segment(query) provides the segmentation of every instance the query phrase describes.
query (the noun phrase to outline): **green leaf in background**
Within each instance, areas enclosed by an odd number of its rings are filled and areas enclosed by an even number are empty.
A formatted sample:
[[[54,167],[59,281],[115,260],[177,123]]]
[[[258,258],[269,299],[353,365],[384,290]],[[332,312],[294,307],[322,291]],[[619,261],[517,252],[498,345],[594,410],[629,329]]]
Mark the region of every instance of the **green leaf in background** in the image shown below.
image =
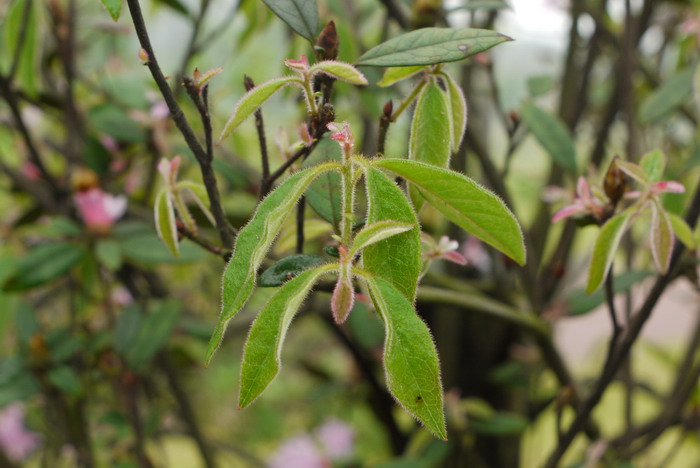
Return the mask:
[[[652,205],[652,225],[650,237],[652,255],[655,263],[659,271],[663,273],[667,272],[670,264],[674,243],[673,227],[666,212],[659,203],[654,202]]]
[[[277,236],[285,219],[312,181],[323,173],[341,167],[336,163],[326,163],[296,173],[286,180],[260,203],[248,224],[239,232],[231,259],[227,266],[223,277],[222,310],[207,351],[206,362],[210,361],[221,341],[229,320],[240,311],[247,301],[255,287],[257,271],[272,243]]]
[[[153,265],[162,263],[179,264],[197,262],[209,257],[209,253],[199,246],[185,239],[179,244],[179,257],[174,257],[160,239],[154,229],[149,224],[134,222],[121,222],[116,225],[113,231],[114,237],[119,244],[123,257],[140,264]]]
[[[492,418],[484,420],[472,419],[469,423],[469,427],[478,433],[494,436],[502,436],[518,434],[527,428],[528,421],[520,415],[507,413],[496,413]]]
[[[412,302],[415,298],[416,290],[422,264],[420,232],[416,216],[404,193],[395,183],[379,170],[370,168],[365,171],[366,187],[368,204],[367,213],[367,223],[371,224],[387,220],[392,220],[416,226],[413,230],[388,238],[365,248],[362,257],[363,265],[366,270],[391,282]]]
[[[316,0],[262,0],[278,17],[286,23],[298,34],[305,38],[313,44],[315,41],[318,30],[318,10]]]
[[[470,0],[467,4],[458,6],[450,10],[451,11],[465,10],[470,11],[480,10],[487,11],[503,9],[512,9],[510,5],[506,1],[502,0]]]
[[[289,76],[281,78],[273,79],[256,86],[241,97],[224,127],[218,141],[220,142],[238,127],[245,119],[256,111],[262,104],[283,87],[292,83],[300,83],[300,79],[295,76]]]
[[[642,157],[640,161],[639,166],[646,172],[649,182],[654,183],[660,181],[665,170],[666,164],[666,158],[662,151],[658,150],[653,150]]]
[[[522,232],[514,215],[498,197],[469,178],[456,172],[432,166],[421,162],[398,159],[382,159],[373,163],[377,166],[387,169],[399,175],[419,188],[423,197],[445,216],[466,231],[499,250],[522,266],[526,260],[526,255]]]
[[[85,257],[86,251],[83,247],[69,243],[55,243],[40,245],[32,248],[27,254],[18,261],[14,273],[5,281],[3,289],[7,291],[21,291],[45,284],[58,278],[65,274]]]
[[[614,259],[615,253],[628,224],[632,211],[629,209],[609,219],[601,228],[595,243],[591,260],[589,271],[589,277],[586,289],[587,294],[593,293],[603,282],[609,271]]]
[[[443,407],[443,396],[438,357],[431,335],[427,327],[417,314],[411,302],[389,282],[380,278],[366,278],[372,300],[385,325],[386,332],[384,356],[384,364],[387,375],[387,384],[391,393],[406,411],[415,417],[437,437],[443,440],[447,439]]]
[[[591,294],[586,294],[585,289],[577,289],[568,296],[567,301],[570,316],[574,316],[583,315],[593,310],[604,303],[605,299],[605,294],[603,290],[598,290]],[[628,271],[615,276],[613,282],[613,289],[615,294],[626,292],[635,284],[653,275],[648,271]]]
[[[619,159],[617,159],[616,164],[620,169],[633,179],[642,184],[646,186],[650,183],[648,176],[645,170],[638,165],[637,164]]]
[[[639,121],[643,124],[656,122],[667,116],[685,103],[691,97],[693,89],[693,76],[695,72],[695,67],[687,67],[666,80],[645,99],[642,102],[639,108],[638,117]]]
[[[115,22],[119,19],[122,7],[122,0],[100,0],[112,18]]]
[[[368,51],[359,58],[357,65],[386,67],[428,65],[457,61],[485,51],[501,43],[512,40],[510,38],[494,31],[477,29],[423,28],[396,37],[376,46]]]
[[[325,60],[312,65],[309,72],[312,76],[317,73],[322,73],[330,76],[338,80],[344,81],[356,85],[367,85],[369,84],[365,76],[353,66],[347,63],[330,60]]]
[[[321,265],[327,262],[324,258],[316,255],[302,254],[288,256],[276,262],[263,272],[259,278],[259,287],[275,287],[280,286],[291,279],[304,271]]]
[[[25,6],[33,0],[18,0],[14,2],[6,2],[9,7],[2,29],[5,31],[3,48],[8,52],[13,51],[7,55],[11,57],[19,44],[20,32],[26,21],[26,30],[18,65],[16,81],[23,91],[32,94],[36,93],[37,83],[37,72],[39,68],[37,62],[38,54],[40,50],[37,25],[37,13],[38,3],[32,4],[28,16],[25,20]]]
[[[114,334],[114,344],[115,350],[120,356],[125,357],[129,351],[133,346],[137,336],[143,319],[143,315],[139,306],[134,303],[125,307],[123,311],[117,319]]]
[[[65,366],[60,366],[49,371],[47,377],[50,383],[63,392],[72,395],[79,395],[82,387],[81,382],[77,374],[71,367]]]
[[[112,137],[119,141],[131,143],[141,143],[145,142],[145,133],[143,128],[128,115],[126,111],[115,105],[107,103],[104,103],[91,108],[88,112],[87,120],[95,129]]]
[[[548,75],[540,75],[538,76],[533,76],[527,79],[527,85],[528,91],[531,97],[535,98],[546,94],[551,91],[554,85],[554,81],[552,77]]]
[[[342,218],[342,182],[340,174],[336,172],[326,172],[318,177],[309,187],[305,195],[308,203],[315,212],[323,219],[329,222],[337,229]],[[340,146],[335,142],[326,137],[322,138],[311,155],[302,165],[303,168],[311,167],[320,163],[328,161],[341,161],[342,158]]]
[[[271,298],[261,311],[252,326],[245,344],[241,373],[241,384],[239,396],[239,408],[244,408],[253,402],[265,389],[278,373],[281,365],[280,359],[283,342],[291,321],[298,311],[305,297],[321,275],[338,268],[338,264],[328,264],[304,272],[283,285]]]
[[[442,74],[446,81],[449,101],[450,113],[451,117],[450,122],[452,148],[452,152],[456,153],[460,146],[466,129],[468,113],[466,100],[462,88],[448,74]]]
[[[427,66],[418,65],[416,66],[394,67],[390,67],[385,70],[382,79],[376,84],[381,87],[388,87],[398,82],[413,76],[427,69]]]
[[[573,175],[577,172],[576,161],[576,152],[573,139],[569,131],[561,120],[557,117],[550,114],[532,103],[525,103],[521,110],[521,117],[535,137],[557,164]]]
[[[176,325],[182,311],[181,305],[177,299],[170,299],[160,303],[156,309],[143,317],[139,324],[138,331],[134,337],[130,347],[126,353],[126,361],[133,369],[139,369],[150,361],[153,356],[165,346]]]
[[[176,12],[184,16],[189,17],[190,13],[184,4],[179,0],[155,0],[156,3],[159,3],[164,5]]]
[[[173,256],[179,257],[179,249],[178,234],[176,226],[172,194],[168,186],[164,186],[159,192],[156,198],[154,206],[155,218],[155,223],[158,236],[163,242]]]
[[[365,248],[369,246],[393,236],[403,233],[417,227],[417,224],[404,223],[391,220],[384,220],[367,225],[360,231],[356,235],[353,241],[352,248],[349,253],[351,257],[355,255]]]
[[[677,215],[672,213],[666,212],[674,232],[676,236],[687,248],[691,249],[695,249],[696,247],[695,239],[693,238],[693,234],[691,229],[685,220],[681,217]]]
[[[111,271],[117,271],[122,264],[122,252],[119,243],[112,239],[101,239],[96,243],[95,251],[97,258],[100,262],[103,265]]]

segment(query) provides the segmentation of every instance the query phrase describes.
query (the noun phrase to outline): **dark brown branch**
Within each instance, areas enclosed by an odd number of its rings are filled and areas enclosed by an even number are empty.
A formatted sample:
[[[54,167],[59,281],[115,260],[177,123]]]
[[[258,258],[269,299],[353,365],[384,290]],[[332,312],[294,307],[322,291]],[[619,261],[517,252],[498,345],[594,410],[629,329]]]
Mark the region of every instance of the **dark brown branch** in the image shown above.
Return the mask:
[[[400,4],[401,3],[394,0],[380,0],[385,7],[387,11],[388,16],[394,19],[399,25],[403,29],[408,29],[410,25],[409,21]]]
[[[262,172],[261,181],[261,188],[270,175],[269,156],[267,147],[263,116],[261,108],[259,108],[254,112],[256,129],[261,153],[261,168]],[[244,84],[246,91],[250,91],[255,87],[255,83],[248,75],[244,75]],[[260,198],[264,196],[261,189]]]

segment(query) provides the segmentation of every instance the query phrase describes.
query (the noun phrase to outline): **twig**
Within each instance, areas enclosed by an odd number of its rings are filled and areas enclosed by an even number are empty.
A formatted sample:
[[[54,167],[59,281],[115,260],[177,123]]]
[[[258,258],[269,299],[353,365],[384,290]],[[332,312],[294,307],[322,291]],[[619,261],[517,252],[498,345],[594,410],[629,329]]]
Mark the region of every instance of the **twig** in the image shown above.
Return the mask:
[[[387,11],[388,16],[394,19],[399,25],[403,29],[408,29],[410,25],[408,19],[403,10],[400,4],[393,0],[380,0],[385,7]]]
[[[228,257],[228,253],[220,247],[215,245],[191,231],[183,224],[178,223],[177,228],[179,233],[188,239],[192,241],[205,249],[210,252],[225,259]]]
[[[311,145],[303,147],[287,159],[278,169],[271,173],[267,179],[263,183],[261,187],[261,193],[263,197],[271,190],[272,185],[277,179],[283,175],[285,171],[301,158],[309,155],[317,145],[319,141],[318,137]]]
[[[198,50],[196,44],[204,18],[210,4],[210,0],[202,0],[200,3],[201,5],[199,13],[194,19],[192,33],[182,60],[180,68],[176,76],[175,85],[176,89],[175,91],[176,95],[181,88],[186,72],[188,63]]]
[[[614,302],[614,296],[615,296],[613,280],[613,269],[611,265],[605,280],[605,296],[608,310],[611,320],[613,331],[610,342],[609,348],[608,361],[611,354],[615,348],[617,341],[621,331],[621,328],[618,321],[616,308]]]
[[[261,155],[261,168],[262,172],[261,179],[261,188],[265,182],[270,177],[269,157],[266,140],[263,117],[261,108],[259,108],[254,112],[256,129],[258,137]],[[253,79],[247,75],[244,75],[244,85],[247,91],[251,91],[255,86]],[[260,198],[264,197],[261,189]]]
[[[304,241],[305,241],[304,226],[304,222],[306,203],[306,197],[302,196],[299,201],[297,205],[296,220],[296,253],[299,254],[303,253]]]

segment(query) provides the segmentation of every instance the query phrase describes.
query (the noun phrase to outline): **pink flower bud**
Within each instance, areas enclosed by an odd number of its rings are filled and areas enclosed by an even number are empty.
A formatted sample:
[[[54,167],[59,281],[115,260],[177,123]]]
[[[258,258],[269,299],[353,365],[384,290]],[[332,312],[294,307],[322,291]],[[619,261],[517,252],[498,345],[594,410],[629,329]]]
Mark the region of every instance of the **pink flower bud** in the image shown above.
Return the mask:
[[[344,323],[353,307],[355,299],[355,292],[351,281],[349,277],[341,274],[341,275],[334,289],[331,301],[331,309],[336,323],[340,324]]]
[[[176,183],[181,159],[179,155],[170,160],[165,159],[167,158],[162,158],[158,166],[158,170],[162,176],[169,185],[173,185]]]
[[[352,454],[354,446],[354,430],[346,424],[336,420],[330,420],[317,429],[316,434],[316,438],[320,441],[325,453],[333,460],[345,458]]]

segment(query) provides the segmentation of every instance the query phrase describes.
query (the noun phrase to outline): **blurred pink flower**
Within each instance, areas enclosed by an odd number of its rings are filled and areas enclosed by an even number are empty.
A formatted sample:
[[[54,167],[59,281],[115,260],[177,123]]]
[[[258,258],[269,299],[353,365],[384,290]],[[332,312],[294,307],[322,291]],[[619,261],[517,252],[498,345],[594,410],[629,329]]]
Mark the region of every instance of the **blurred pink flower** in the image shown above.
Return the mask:
[[[28,161],[26,161],[21,168],[21,173],[28,179],[34,181],[41,179],[41,173],[38,167],[34,164]]]
[[[85,191],[77,192],[74,196],[74,200],[82,218],[87,227],[101,232],[108,230],[114,223],[118,219],[125,213],[127,205],[127,199],[124,195],[116,196],[106,193],[99,188],[93,188]]]
[[[467,240],[462,245],[461,251],[469,265],[483,272],[486,272],[490,270],[492,265],[492,261],[482,242],[477,238],[473,236],[469,236]]]
[[[177,180],[181,159],[179,155],[170,160],[166,159],[167,158],[162,158],[158,165],[158,170],[165,180],[168,185],[174,185]]]
[[[0,411],[0,448],[12,462],[19,462],[27,458],[40,444],[40,437],[35,433],[27,430],[24,425],[24,409],[22,403],[14,403],[7,406]]]
[[[426,248],[425,254],[428,259],[444,259],[463,266],[467,264],[467,259],[458,251],[459,247],[458,241],[449,239],[449,236],[442,236],[437,243],[431,236],[426,233],[421,233],[422,241]]]
[[[289,439],[281,445],[273,456],[269,463],[269,468],[326,468],[329,466],[325,461],[323,456],[314,443],[311,437],[307,435],[303,435]]]
[[[571,205],[567,205],[552,216],[552,222],[556,222],[571,216],[590,214],[599,219],[601,218],[604,206],[602,202],[592,195],[589,184],[584,177],[579,177],[577,184],[576,196]]]
[[[150,109],[150,115],[153,119],[157,120],[161,120],[165,119],[169,116],[170,112],[167,105],[164,101],[160,101],[153,104]]]
[[[123,286],[119,285],[112,290],[110,297],[113,303],[118,304],[124,306],[133,303],[133,298],[130,292]]]
[[[335,420],[330,420],[317,429],[316,433],[316,437],[321,443],[325,453],[332,459],[338,459],[347,457],[352,454],[354,446],[354,438],[355,434],[353,429],[341,421]]]

